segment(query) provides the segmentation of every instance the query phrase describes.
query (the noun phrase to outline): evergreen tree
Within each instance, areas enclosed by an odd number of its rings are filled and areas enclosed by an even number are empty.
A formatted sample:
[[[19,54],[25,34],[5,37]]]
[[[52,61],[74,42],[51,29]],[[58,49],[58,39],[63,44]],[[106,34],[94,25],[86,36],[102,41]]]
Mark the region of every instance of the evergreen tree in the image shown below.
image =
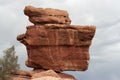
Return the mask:
[[[0,59],[0,80],[10,80],[10,78],[11,74],[17,72],[15,71],[19,69],[19,64],[17,63],[18,61],[18,56],[15,55],[15,50],[14,46],[13,46],[9,48],[2,52],[4,52],[4,55],[2,59]]]

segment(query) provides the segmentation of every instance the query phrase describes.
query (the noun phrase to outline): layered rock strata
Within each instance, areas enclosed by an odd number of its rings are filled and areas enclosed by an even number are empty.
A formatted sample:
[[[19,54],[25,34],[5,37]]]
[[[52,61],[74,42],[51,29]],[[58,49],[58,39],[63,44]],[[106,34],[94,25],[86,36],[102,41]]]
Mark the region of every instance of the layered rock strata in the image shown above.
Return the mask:
[[[44,69],[52,69],[56,71],[73,70],[85,70],[88,68],[89,56],[89,46],[91,43],[91,41],[95,31],[95,27],[89,26],[63,26],[65,27],[57,26],[34,26],[36,25],[27,27],[27,29],[26,33],[21,36],[18,36],[18,40],[25,44],[27,48],[28,55],[28,59],[26,63],[26,64],[28,67]]]
[[[30,21],[35,25],[31,26],[28,26],[27,29],[26,33],[18,36],[17,39],[18,40],[26,46],[28,55],[28,60],[26,61],[26,65],[35,69],[43,69],[48,70],[46,69],[51,69],[55,71],[59,72],[67,70],[72,71],[70,70],[77,71],[82,71],[87,70],[89,62],[89,48],[91,44],[93,36],[94,36],[95,32],[95,27],[93,26],[86,26],[70,25],[71,20],[70,19],[67,12],[66,11],[48,8],[46,9],[40,8],[36,8],[29,6],[27,6],[24,11],[24,13],[28,16]]]
[[[37,8],[30,6],[26,6],[24,11],[27,16],[29,16],[29,19],[32,23],[37,24],[68,24],[68,26],[71,22],[71,21],[67,12],[63,10],[54,9],[50,8],[44,8],[46,9],[41,8]]]

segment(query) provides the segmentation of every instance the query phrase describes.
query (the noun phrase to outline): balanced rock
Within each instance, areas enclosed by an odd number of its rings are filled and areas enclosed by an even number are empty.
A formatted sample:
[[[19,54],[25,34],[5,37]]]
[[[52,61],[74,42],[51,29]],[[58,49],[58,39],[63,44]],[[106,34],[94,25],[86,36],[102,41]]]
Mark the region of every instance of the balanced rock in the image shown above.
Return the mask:
[[[93,26],[77,26],[73,25],[67,26],[55,26],[47,25],[41,26],[36,25],[32,26],[28,26],[27,29],[26,33],[17,37],[18,40],[22,42],[26,46],[28,54],[28,61],[27,59],[26,64],[29,68],[30,67],[37,69],[51,69],[55,71],[73,70],[81,70],[83,71],[87,69],[88,68],[89,56],[89,47],[90,45],[95,32],[95,27]]]
[[[86,26],[70,25],[70,20],[67,12],[62,10],[47,8],[45,9],[41,8],[37,8],[30,6],[26,6],[24,12],[27,16],[29,16],[30,21],[35,24],[32,26],[28,26],[27,29],[26,33],[18,36],[17,39],[19,41],[25,45],[27,49],[28,56],[28,60],[26,61],[26,65],[29,67],[36,69],[42,69],[47,70],[51,69],[57,72],[66,71],[66,70],[71,71],[82,71],[87,70],[89,62],[89,48],[90,46],[95,33],[95,26]]]
[[[32,23],[37,24],[50,24],[48,23],[53,24],[68,24],[68,26],[71,22],[71,21],[67,12],[63,10],[54,9],[50,8],[44,8],[46,9],[41,8],[37,8],[30,6],[26,6],[24,12],[28,17],[29,15],[29,19]]]

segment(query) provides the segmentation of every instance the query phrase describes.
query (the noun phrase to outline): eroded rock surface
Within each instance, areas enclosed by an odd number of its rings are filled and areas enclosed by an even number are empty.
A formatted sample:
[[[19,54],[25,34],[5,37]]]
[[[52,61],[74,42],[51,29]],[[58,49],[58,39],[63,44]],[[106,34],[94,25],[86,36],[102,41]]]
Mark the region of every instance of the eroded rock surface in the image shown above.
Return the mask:
[[[18,36],[18,40],[25,44],[27,48],[28,55],[28,59],[26,63],[27,66],[30,67],[35,68],[52,69],[56,71],[73,70],[85,70],[88,68],[89,54],[89,47],[91,43],[91,41],[94,35],[95,29],[95,27],[93,26],[68,26],[64,27],[58,26],[40,26],[36,25],[38,26],[31,26],[27,27],[27,30],[25,34]]]
[[[87,70],[89,62],[89,48],[90,46],[95,33],[95,27],[93,26],[86,26],[70,25],[70,20],[67,12],[62,10],[47,8],[46,9],[40,8],[36,8],[29,6],[27,6],[24,11],[27,16],[29,16],[29,20],[35,25],[31,26],[28,26],[27,29],[26,33],[18,36],[17,39],[19,41],[25,45],[27,49],[28,56],[28,60],[26,61],[26,65],[35,69],[44,69],[48,70],[51,69],[58,72],[65,71],[65,70],[72,71],[82,71]]]
[[[29,15],[29,19],[32,23],[37,24],[50,24],[48,23],[53,24],[68,24],[68,26],[71,22],[71,21],[67,12],[63,10],[54,9],[50,8],[44,8],[46,9],[42,8],[37,8],[30,6],[26,6],[24,12],[28,17]]]
[[[26,71],[21,70],[17,71],[17,73],[13,75],[12,80],[75,80],[75,78],[71,75],[63,73],[57,73],[52,70],[40,70],[30,71]]]

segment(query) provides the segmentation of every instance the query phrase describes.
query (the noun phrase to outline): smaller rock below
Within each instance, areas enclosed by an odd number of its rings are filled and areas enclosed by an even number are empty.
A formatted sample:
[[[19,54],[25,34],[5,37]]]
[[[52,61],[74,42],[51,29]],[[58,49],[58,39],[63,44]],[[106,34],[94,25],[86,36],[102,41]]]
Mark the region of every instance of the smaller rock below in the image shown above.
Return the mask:
[[[12,80],[76,80],[73,76],[68,74],[62,73],[56,73],[55,71],[51,70],[45,70],[47,71],[43,70],[39,70],[29,71],[25,71],[19,70],[21,71],[17,71],[17,73],[13,75]]]

